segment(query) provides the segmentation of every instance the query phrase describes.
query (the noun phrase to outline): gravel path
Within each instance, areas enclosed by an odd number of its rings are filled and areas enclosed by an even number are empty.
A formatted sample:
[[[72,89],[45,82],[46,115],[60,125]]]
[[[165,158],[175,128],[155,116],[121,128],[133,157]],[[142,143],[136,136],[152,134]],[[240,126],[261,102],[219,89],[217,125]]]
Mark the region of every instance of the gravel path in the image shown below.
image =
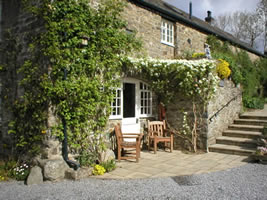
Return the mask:
[[[150,179],[120,180],[104,180],[92,178],[86,179],[79,181],[65,181],[57,183],[46,183],[38,185],[27,186],[20,182],[0,182],[0,200],[30,199],[33,200],[59,200],[102,199],[109,199],[107,200],[118,199],[180,199],[184,200],[189,199],[213,199],[220,200],[231,199],[236,200],[240,199],[245,200],[250,200],[254,199],[263,200],[267,200],[267,165],[255,164],[248,164],[244,166],[223,171],[197,175],[177,177]]]

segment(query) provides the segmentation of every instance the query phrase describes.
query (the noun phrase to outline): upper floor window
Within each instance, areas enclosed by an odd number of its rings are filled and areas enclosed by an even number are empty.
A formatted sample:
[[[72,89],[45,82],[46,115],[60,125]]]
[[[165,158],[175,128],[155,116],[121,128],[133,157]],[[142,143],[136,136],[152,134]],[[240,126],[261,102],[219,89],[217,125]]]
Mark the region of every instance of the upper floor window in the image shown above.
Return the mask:
[[[171,22],[163,19],[161,23],[161,42],[168,45],[172,45],[173,47],[174,43],[174,24]]]

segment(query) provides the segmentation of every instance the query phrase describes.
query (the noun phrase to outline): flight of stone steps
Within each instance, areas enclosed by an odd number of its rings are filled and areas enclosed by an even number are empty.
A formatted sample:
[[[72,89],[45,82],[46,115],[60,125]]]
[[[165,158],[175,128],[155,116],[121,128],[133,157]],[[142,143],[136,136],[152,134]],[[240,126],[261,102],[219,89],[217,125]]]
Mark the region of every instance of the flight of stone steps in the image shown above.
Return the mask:
[[[262,134],[263,129],[265,124],[267,124],[267,115],[259,115],[255,114],[245,113],[239,117],[239,119],[234,120],[234,123],[228,127],[228,129],[223,132],[221,137],[216,138],[216,144],[210,146],[209,149],[210,152],[216,152],[229,154],[242,155],[248,156],[255,152],[256,148],[257,140]]]

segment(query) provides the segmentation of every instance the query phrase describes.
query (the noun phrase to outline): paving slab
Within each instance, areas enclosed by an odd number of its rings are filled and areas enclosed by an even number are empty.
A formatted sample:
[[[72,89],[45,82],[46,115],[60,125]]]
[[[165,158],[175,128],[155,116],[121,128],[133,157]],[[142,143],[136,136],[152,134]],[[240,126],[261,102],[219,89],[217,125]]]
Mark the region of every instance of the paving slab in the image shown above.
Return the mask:
[[[151,151],[145,151],[141,152],[141,157],[138,163],[131,161],[127,160],[123,160],[117,164],[117,168],[113,171],[102,176],[98,176],[98,178],[107,179],[135,179],[177,176],[199,174],[217,171],[224,170],[247,164],[248,156],[230,155],[213,152],[198,154],[187,154],[177,150],[174,150],[173,153],[166,152],[160,151],[155,154]]]

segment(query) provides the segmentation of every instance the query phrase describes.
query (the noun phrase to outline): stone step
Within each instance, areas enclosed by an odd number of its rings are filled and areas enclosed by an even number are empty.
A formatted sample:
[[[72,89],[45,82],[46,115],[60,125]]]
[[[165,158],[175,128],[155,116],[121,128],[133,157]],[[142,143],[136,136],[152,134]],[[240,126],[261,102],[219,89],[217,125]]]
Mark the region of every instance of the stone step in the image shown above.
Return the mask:
[[[234,137],[247,138],[256,139],[260,137],[261,137],[262,133],[261,132],[253,131],[255,132],[251,131],[247,131],[233,130],[227,130],[222,133],[223,136]]]
[[[229,154],[240,155],[249,156],[256,151],[256,148],[252,148],[236,146],[232,145],[216,144],[209,146],[209,151],[214,152]]]
[[[228,128],[230,130],[238,130],[251,131],[260,132],[262,131],[264,127],[262,126],[248,125],[232,124],[233,125],[229,125]]]
[[[267,120],[267,116],[265,115],[258,115],[246,113],[239,116],[240,119],[250,119],[263,120]]]
[[[243,146],[247,147],[256,148],[257,144],[256,140],[250,138],[246,138],[234,137],[221,136],[221,137],[216,138],[216,143],[219,144],[234,145],[239,146]]]
[[[236,119],[235,121],[234,119],[234,124],[237,124],[250,125],[262,126],[267,125],[267,120],[251,119]]]

